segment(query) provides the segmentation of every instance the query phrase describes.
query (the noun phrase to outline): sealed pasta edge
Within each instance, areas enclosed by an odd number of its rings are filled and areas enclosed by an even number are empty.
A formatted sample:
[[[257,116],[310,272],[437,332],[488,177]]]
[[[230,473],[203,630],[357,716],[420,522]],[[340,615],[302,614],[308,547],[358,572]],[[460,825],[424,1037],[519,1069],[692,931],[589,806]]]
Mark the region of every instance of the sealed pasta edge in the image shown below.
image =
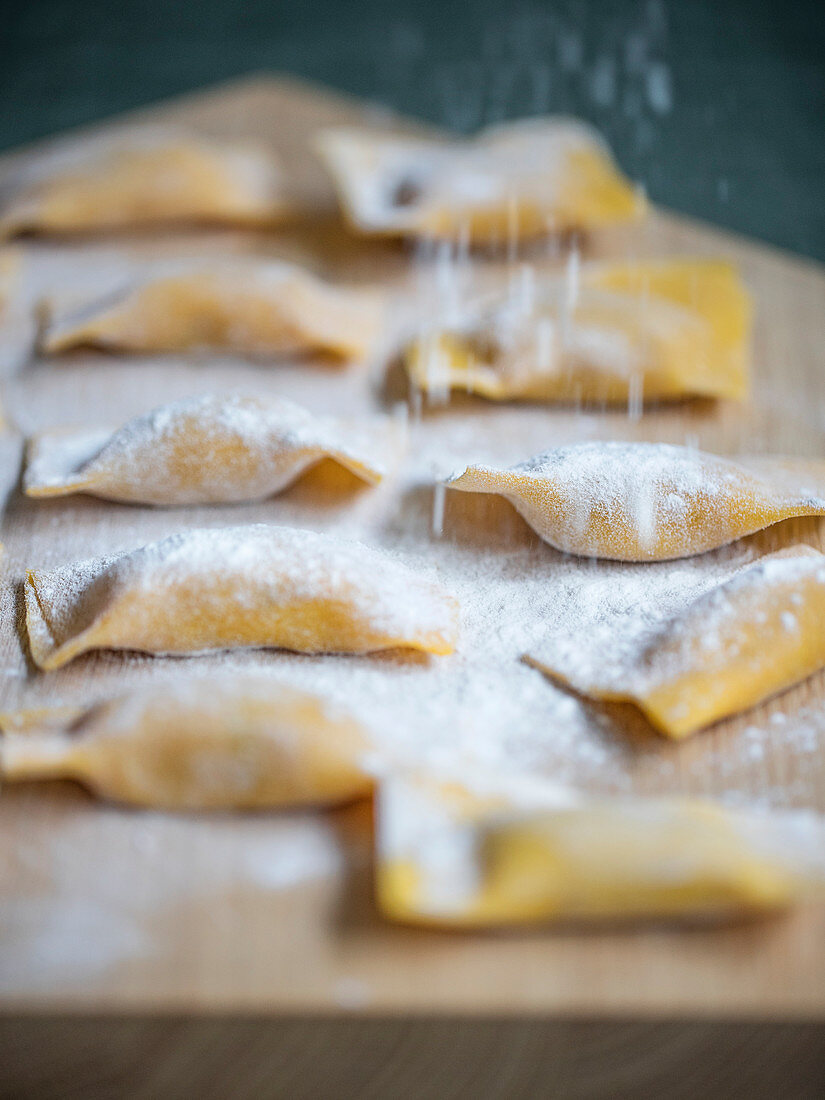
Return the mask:
[[[59,445],[62,437],[56,433],[41,433],[27,438],[25,442],[22,488],[25,495],[33,499],[58,497],[84,491],[90,484],[89,479],[72,472],[71,464],[65,459],[61,462]]]
[[[34,569],[27,569],[24,584],[25,622],[31,655],[35,664],[44,671],[50,671],[58,668],[67,663],[75,653],[66,653],[66,649],[73,647],[59,644],[53,634],[40,599],[36,582],[38,571]],[[82,652],[78,647],[77,653]]]

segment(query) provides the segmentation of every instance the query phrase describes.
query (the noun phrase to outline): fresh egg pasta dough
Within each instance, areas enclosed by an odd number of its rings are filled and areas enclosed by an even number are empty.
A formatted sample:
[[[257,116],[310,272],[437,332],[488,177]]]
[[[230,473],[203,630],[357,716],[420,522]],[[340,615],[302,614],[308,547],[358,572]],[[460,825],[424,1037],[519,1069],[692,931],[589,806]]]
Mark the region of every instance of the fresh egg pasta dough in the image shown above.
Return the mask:
[[[631,562],[682,558],[713,550],[789,517],[825,515],[825,462],[775,458],[729,459],[682,447],[638,442],[588,442],[553,449],[509,469],[473,464],[447,481],[448,488],[468,492],[499,494],[509,500],[541,538],[559,550],[577,555]]]
[[[402,425],[386,417],[354,422],[316,416],[291,402],[275,397],[205,395],[168,404],[134,419],[115,432],[99,431],[43,434],[29,442],[23,488],[28,496],[40,498],[85,493],[113,501],[163,505],[217,504],[264,499],[284,490],[309,468],[329,457],[372,486],[378,484],[398,459],[403,441]]]
[[[502,125],[485,130],[473,139],[448,141],[377,133],[369,130],[337,129],[323,131],[316,141],[317,149],[333,176],[345,214],[355,229],[364,234],[450,238],[466,235],[474,243],[502,243],[552,233],[591,229],[640,219],[647,206],[640,192],[620,173],[598,132],[578,121],[552,117]]]
[[[554,278],[537,288],[531,280],[515,285],[515,291],[467,310],[467,317],[456,326],[435,324],[405,347],[404,358],[412,385],[425,394],[443,399],[451,390],[468,392],[492,400],[524,400],[541,402],[636,403],[699,397],[742,400],[748,397],[751,302],[735,268],[719,260],[678,260],[584,265],[572,285],[570,279]]]
[[[711,803],[677,798],[597,798],[582,794],[559,806],[524,808],[500,799],[479,798],[454,786],[441,786],[404,778],[386,779],[379,787],[377,823],[377,897],[381,914],[395,921],[454,929],[554,923],[657,920],[731,920],[787,907],[803,887],[801,871],[786,865],[771,841],[771,820],[730,811]]]
[[[32,657],[42,669],[54,669],[93,649],[125,649],[157,654],[193,654],[216,649],[281,648],[310,653],[365,653],[394,648],[409,648],[435,654],[451,653],[457,636],[458,604],[440,586],[384,552],[356,542],[303,530],[256,524],[243,527],[192,529],[130,552],[45,570],[29,569],[25,584],[26,618]]]
[[[124,138],[93,149],[50,171],[47,164],[15,193],[0,214],[0,235],[9,236],[24,233],[47,235],[86,234],[136,230],[177,224],[263,226],[282,220],[289,207],[280,170],[273,152],[261,146],[216,141],[183,134],[153,138],[142,135],[133,139]]]
[[[140,688],[89,707],[0,715],[0,774],[5,782],[59,778],[75,779],[106,799],[137,806],[179,810],[255,809],[337,804],[370,795],[373,782],[362,764],[371,742],[360,723],[326,699],[259,676],[222,676],[206,679],[191,678]]]
[[[681,613],[654,630],[637,652],[617,669],[604,669],[602,674],[578,676],[575,669],[560,670],[539,648],[527,659],[555,680],[598,700],[633,702],[662,734],[678,740],[718,720],[747,709],[805,679],[825,665],[825,555],[803,545],[765,557],[694,600]],[[620,618],[616,624],[617,635],[622,631]]]
[[[142,280],[61,316],[51,303],[44,304],[50,318],[41,342],[42,350],[53,355],[83,346],[128,353],[166,353],[202,350],[220,350],[265,357],[318,353],[341,359],[360,359],[371,350],[382,328],[381,299],[369,290],[335,288],[298,267],[281,261],[225,260],[215,264],[192,263],[171,272],[148,273]]]

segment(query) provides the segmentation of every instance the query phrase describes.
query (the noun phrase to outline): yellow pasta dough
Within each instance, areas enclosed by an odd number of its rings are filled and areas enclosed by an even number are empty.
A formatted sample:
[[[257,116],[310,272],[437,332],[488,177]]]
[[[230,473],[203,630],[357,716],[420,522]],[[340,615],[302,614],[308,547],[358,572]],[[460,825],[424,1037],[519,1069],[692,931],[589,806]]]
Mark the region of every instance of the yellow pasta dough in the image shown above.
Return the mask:
[[[134,230],[171,224],[266,225],[281,220],[289,207],[279,167],[272,152],[260,146],[212,141],[188,135],[172,135],[156,139],[128,139],[108,144],[49,172],[47,167],[17,192],[0,215],[0,234],[7,236],[23,233],[62,235]]]
[[[43,335],[42,349],[52,354],[80,347],[92,347],[115,351],[157,353],[211,349],[274,357],[316,352],[344,359],[356,359],[368,354],[383,325],[380,299],[368,290],[346,290],[326,283],[297,267],[280,261],[223,261],[214,265],[193,264],[168,273],[157,273],[98,301],[92,301],[64,317],[55,316]]]
[[[654,561],[687,557],[715,549],[789,517],[825,514],[825,498],[822,493],[825,465],[822,461],[794,461],[777,458],[729,459],[678,446],[646,443],[601,442],[576,444],[551,450],[507,470],[474,464],[445,484],[461,491],[499,494],[507,498],[541,538],[560,550],[578,555],[624,561]]]
[[[679,920],[724,920],[776,910],[790,903],[802,887],[796,868],[790,869],[771,847],[769,829],[762,830],[761,823],[706,802],[678,799],[598,799],[582,795],[565,806],[521,809],[500,800],[479,799],[459,789],[436,787],[397,778],[379,787],[377,881],[378,904],[384,916],[403,922],[453,928],[598,921]]]
[[[560,670],[540,652],[529,655],[529,661],[556,680],[565,683],[581,693],[605,701],[632,701],[662,734],[678,740],[714,722],[746,709],[808,677],[825,666],[825,555],[803,545],[765,558],[694,600],[680,614],[656,629],[631,657],[615,667],[578,676],[574,670]],[[617,634],[621,632],[621,621],[616,624]]]
[[[445,141],[350,129],[324,130],[316,141],[319,153],[333,175],[345,213],[357,231],[368,234],[429,236],[443,238],[463,236],[480,243],[528,238],[539,234],[591,229],[638,219],[646,211],[643,197],[619,171],[599,134],[584,124],[564,118],[544,118],[492,127],[471,140]]]
[[[260,677],[223,677],[206,680],[191,679],[137,689],[91,707],[0,716],[4,733],[0,746],[1,773],[4,781],[68,778],[79,781],[104,798],[137,806],[196,810],[277,808],[341,803],[370,795],[373,784],[361,761],[369,749],[369,738],[357,721],[322,698]]]
[[[169,404],[132,420],[119,430],[45,434],[30,441],[24,478],[25,494],[34,497],[52,497],[81,492],[111,500],[159,505],[225,503],[263,499],[281,491],[325,457],[333,459],[373,486],[384,478],[401,448],[401,426],[385,418],[356,422],[316,416],[287,400],[271,397],[205,395]]]
[[[515,295],[482,304],[458,328],[446,330],[438,327],[417,337],[405,350],[405,361],[412,383],[424,393],[442,394],[458,389],[494,400],[524,400],[554,402],[617,403],[672,400],[690,397],[745,399],[749,391],[750,300],[734,267],[715,260],[677,260],[585,265],[572,288],[569,280],[554,279],[537,290],[529,282]]]
[[[442,588],[384,552],[342,538],[296,529],[257,524],[240,527],[189,530],[121,555],[75,563],[52,570],[28,570],[25,586],[26,616],[32,657],[42,669],[55,669],[90,649],[126,649],[158,654],[190,654],[216,649],[267,647],[314,653],[364,653],[400,647],[438,654],[451,653],[457,635],[458,604]]]

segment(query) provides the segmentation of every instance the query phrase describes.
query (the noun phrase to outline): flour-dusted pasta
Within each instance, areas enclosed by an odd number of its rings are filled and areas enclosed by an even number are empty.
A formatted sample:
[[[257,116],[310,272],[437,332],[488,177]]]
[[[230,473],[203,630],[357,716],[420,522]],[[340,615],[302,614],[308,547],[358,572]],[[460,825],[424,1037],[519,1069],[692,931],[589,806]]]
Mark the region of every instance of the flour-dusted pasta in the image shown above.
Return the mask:
[[[378,791],[377,832],[377,899],[382,914],[396,921],[455,929],[497,926],[598,921],[681,920],[722,921],[778,910],[809,890],[821,891],[822,885],[810,869],[810,860],[788,849],[781,819],[731,811],[708,802],[673,798],[596,798],[576,791],[565,804],[543,807],[517,807],[500,798],[479,798],[453,785],[439,786],[403,777],[382,781]]]
[[[160,353],[218,349],[267,358],[317,352],[342,359],[358,359],[369,353],[381,331],[383,310],[380,297],[370,290],[338,288],[285,261],[251,260],[225,260],[207,266],[202,262],[179,265],[176,270],[149,272],[140,280],[100,299],[94,300],[62,317],[50,302],[44,306],[51,319],[42,337],[42,350],[54,354],[82,346],[120,352]]]
[[[457,636],[458,607],[454,599],[437,584],[385,553],[357,542],[298,529],[256,524],[243,527],[192,529],[120,555],[75,563],[51,570],[28,570],[25,586],[26,617],[32,657],[42,669],[56,669],[84,652],[99,649],[125,649],[157,654],[193,654],[209,650],[257,647],[282,648],[311,653],[365,653],[394,648],[409,648],[436,654],[451,653]]]
[[[106,799],[139,806],[194,810],[278,808],[341,803],[370,795],[373,783],[362,762],[370,750],[370,737],[357,720],[328,700],[260,676],[223,676],[190,678],[139,688],[92,706],[0,715],[0,775],[5,782],[58,778],[76,779]]]
[[[10,236],[23,233],[54,235],[106,233],[180,224],[247,226],[267,225],[281,220],[290,208],[276,156],[263,146],[210,140],[192,135],[177,134],[143,135],[97,144],[86,153],[42,165],[36,176],[22,183],[0,214],[0,235]]]
[[[569,278],[554,278],[543,283],[516,284],[517,291],[468,308],[466,319],[447,328],[437,321],[405,347],[404,358],[412,384],[422,392],[440,397],[456,389],[494,400],[524,400],[550,402],[619,403],[672,400],[693,397],[744,399],[749,391],[750,300],[735,268],[719,260],[682,260],[584,264],[573,286]]]
[[[402,425],[388,418],[354,421],[315,416],[292,402],[276,397],[202,395],[166,405],[134,419],[118,430],[44,434],[30,441],[24,478],[25,494],[40,498],[85,493],[110,500],[158,505],[183,505],[260,500],[282,491],[323,458],[331,458],[371,485],[378,484],[397,460],[403,443]]]
[[[598,132],[580,122],[563,118],[544,118],[492,127],[470,140],[429,139],[351,129],[323,130],[315,144],[334,178],[345,214],[359,232],[370,234],[454,237],[465,234],[475,242],[514,240],[549,233],[591,229],[639,219],[645,211],[645,200],[618,169]]]
[[[468,492],[493,493],[506,497],[542,539],[560,550],[578,555],[624,561],[652,561],[689,557],[724,545],[789,517],[825,515],[825,462],[775,458],[729,459],[682,447],[653,443],[591,442],[556,448],[508,469],[473,464],[447,482],[449,488]]]
[[[633,702],[662,734],[678,740],[725,717],[747,709],[810,676],[825,666],[825,556],[809,547],[800,546],[765,557],[694,600],[674,618],[653,628],[636,649],[613,667],[560,666],[539,646],[527,659],[558,682],[571,686],[577,692],[600,700]],[[617,639],[622,633],[621,616],[615,624]]]

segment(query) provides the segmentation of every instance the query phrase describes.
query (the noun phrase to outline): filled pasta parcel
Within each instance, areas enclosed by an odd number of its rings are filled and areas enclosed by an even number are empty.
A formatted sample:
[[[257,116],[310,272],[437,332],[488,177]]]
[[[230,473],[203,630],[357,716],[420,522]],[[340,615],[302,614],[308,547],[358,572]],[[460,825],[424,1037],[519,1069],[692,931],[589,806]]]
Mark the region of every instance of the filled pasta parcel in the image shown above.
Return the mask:
[[[371,745],[369,733],[357,719],[329,699],[261,675],[223,675],[208,678],[187,677],[139,687],[93,704],[0,715],[0,776],[4,782],[67,779],[77,781],[103,799],[135,806],[179,810],[275,809],[335,805],[371,795],[372,781],[365,764]]]
[[[378,793],[377,856],[377,901],[383,915],[399,922],[458,930],[514,926],[643,921],[718,922],[776,913],[798,900],[823,891],[823,821],[811,815],[732,811],[712,802],[680,798],[596,797],[572,790],[527,802],[473,792],[461,786],[402,776],[382,782]]]
[[[159,354],[181,352],[220,351],[276,360],[292,356],[320,355],[339,361],[364,359],[373,349],[383,333],[384,305],[381,294],[369,288],[337,286],[296,265],[278,260],[234,257],[209,264],[199,261],[147,264],[119,286],[67,306],[58,299],[44,301],[40,307],[45,321],[40,343],[41,351],[54,356],[83,347],[115,353]]]
[[[0,214],[0,236],[13,237],[21,234],[63,236],[133,232],[139,230],[193,226],[260,227],[283,221],[294,205],[288,197],[281,168],[272,150],[260,144],[216,140],[185,131],[168,129],[137,131],[58,150],[23,171]]]
[[[675,613],[653,625],[630,647],[622,643],[627,630],[621,614],[609,626],[615,645],[606,644],[619,659],[572,659],[549,644],[536,643],[526,658],[554,681],[602,702],[626,702],[635,705],[662,735],[680,740],[724,718],[743,712],[772,696],[786,690],[825,667],[825,555],[808,546],[799,544],[740,567],[731,576],[694,597]]]
[[[479,244],[502,244],[542,235],[584,231],[639,220],[647,207],[641,192],[622,174],[600,134],[586,124],[567,118],[547,117],[490,127],[471,138],[450,139],[412,136],[348,128],[323,130],[316,140],[317,150],[332,175],[345,216],[356,230],[366,234],[444,238],[464,238]]]
[[[369,485],[377,485],[396,467],[405,446],[405,430],[397,418],[375,417],[348,420],[315,415],[288,400],[273,396],[235,393],[229,395],[205,394],[162,405],[114,430],[103,428],[49,432],[31,438],[27,447],[24,491],[30,497],[42,499],[82,492],[113,501],[161,506],[229,503],[265,499],[283,491],[322,460],[332,460]]]
[[[70,563],[50,570],[28,569],[24,589],[27,631],[32,658],[41,669],[54,670],[85,653],[97,650],[127,650],[162,655],[198,655],[210,650],[278,648],[307,653],[368,654],[387,649],[411,649],[439,656],[453,652],[459,632],[459,604],[436,580],[408,566],[394,554],[334,535],[268,524],[253,524],[235,527],[187,529],[162,540],[115,555]]]
[[[456,390],[493,400],[632,405],[697,398],[745,400],[750,392],[751,299],[735,267],[717,259],[679,259],[585,264],[565,274],[537,275],[464,305],[458,318],[429,318],[402,353],[412,386],[440,401]]]
[[[556,447],[508,468],[473,463],[444,482],[453,491],[503,495],[543,540],[563,553],[626,562],[652,562],[689,557],[715,550],[789,518],[825,515],[825,462],[821,459],[799,459],[780,456],[720,456],[690,448],[660,443],[611,441],[591,441]]]

